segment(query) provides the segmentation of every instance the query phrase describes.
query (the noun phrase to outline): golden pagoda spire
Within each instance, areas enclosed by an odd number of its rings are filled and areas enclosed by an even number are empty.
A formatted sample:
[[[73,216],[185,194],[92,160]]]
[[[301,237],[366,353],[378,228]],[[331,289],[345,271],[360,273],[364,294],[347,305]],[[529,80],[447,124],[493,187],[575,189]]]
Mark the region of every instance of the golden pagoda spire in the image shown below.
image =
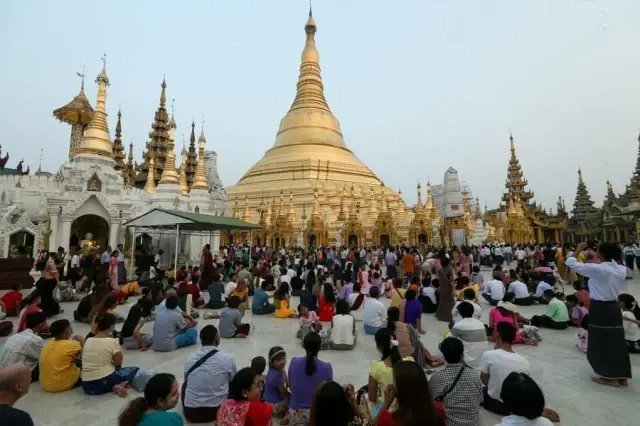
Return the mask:
[[[522,201],[526,203],[533,197],[533,193],[524,188],[528,185],[528,181],[524,177],[521,165],[515,151],[515,145],[513,136],[510,131],[510,158],[508,168],[507,178],[505,186],[507,189],[507,194],[502,198],[506,202],[507,195],[519,197]]]
[[[188,185],[186,172],[187,166],[187,159],[188,153],[185,146],[183,140],[183,147],[181,153],[181,162],[179,178],[179,184],[181,191],[184,196],[188,195],[189,190]]]
[[[418,183],[417,186],[417,196],[416,213],[420,212],[423,208],[422,199],[422,188],[420,183]]]
[[[347,217],[345,209],[345,208],[346,186],[343,186],[342,193],[341,192],[339,211],[337,218],[338,221],[345,221]]]
[[[113,147],[111,141],[107,122],[106,105],[107,86],[109,85],[109,80],[106,71],[106,55],[102,57],[103,63],[103,68],[95,80],[98,85],[98,92],[97,96],[96,107],[86,128],[80,147],[77,149],[76,154],[92,154],[107,158],[113,161]]]
[[[297,85],[296,95],[289,111],[281,121],[273,149],[285,146],[305,144],[323,145],[336,147],[346,150],[351,154],[344,141],[339,122],[332,113],[326,101],[321,73],[319,53],[316,47],[315,38],[317,28],[310,9],[309,16],[305,26],[306,41],[302,52]],[[309,128],[317,130],[310,133]]]
[[[172,114],[169,126],[169,145],[167,151],[167,155],[162,175],[159,184],[170,184],[177,185],[179,184],[178,175],[176,170],[175,161],[175,155],[174,151],[175,143],[175,133],[176,125],[175,120]]]
[[[429,210],[435,209],[434,208],[434,204],[432,190],[430,183],[427,186],[427,198],[425,208]]]
[[[114,158],[116,162],[115,169],[119,171],[124,169],[125,165],[124,161],[125,157],[124,148],[121,137],[122,136],[121,115],[121,111],[119,108],[117,115],[117,122],[115,130],[115,137],[113,143],[113,152]]]
[[[155,193],[155,162],[153,153],[150,151],[148,155],[149,170],[147,174],[147,179],[143,190],[151,194]]]
[[[310,7],[307,23],[305,24],[306,42],[301,57],[300,73],[297,86],[297,93],[291,108],[293,110],[300,108],[318,108],[331,112],[323,94],[323,86],[319,61],[319,54],[316,47],[315,40],[315,36],[317,29]]]
[[[198,159],[195,172],[193,184],[191,189],[205,190],[208,191],[208,181],[205,172],[204,160],[205,152],[206,139],[202,128],[201,134],[198,140],[199,150],[198,155]]]
[[[243,213],[242,220],[246,222],[250,222],[251,220],[251,216],[250,214],[248,197],[245,193],[244,207],[244,211]]]

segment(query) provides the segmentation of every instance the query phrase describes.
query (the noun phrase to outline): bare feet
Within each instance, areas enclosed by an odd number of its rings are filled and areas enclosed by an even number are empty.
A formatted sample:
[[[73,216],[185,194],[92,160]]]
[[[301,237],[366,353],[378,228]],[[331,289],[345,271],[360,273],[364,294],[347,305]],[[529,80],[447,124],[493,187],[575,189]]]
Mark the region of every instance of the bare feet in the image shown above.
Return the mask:
[[[620,385],[624,387],[628,387],[629,386],[628,381],[627,379],[619,379],[618,381]]]
[[[243,334],[238,334],[233,337],[240,338],[247,338],[247,335]]]
[[[423,330],[421,329],[417,331],[419,332],[418,333],[422,335],[426,334],[427,333]]]
[[[559,415],[555,410],[548,408],[544,408],[542,416],[555,423],[560,421],[560,419]]]
[[[112,389],[118,396],[122,398],[126,398],[128,394],[127,384],[118,384],[120,385],[115,385]]]
[[[592,380],[595,383],[607,386],[616,387],[620,387],[621,385],[618,380],[604,379],[606,378],[597,377],[593,377]]]

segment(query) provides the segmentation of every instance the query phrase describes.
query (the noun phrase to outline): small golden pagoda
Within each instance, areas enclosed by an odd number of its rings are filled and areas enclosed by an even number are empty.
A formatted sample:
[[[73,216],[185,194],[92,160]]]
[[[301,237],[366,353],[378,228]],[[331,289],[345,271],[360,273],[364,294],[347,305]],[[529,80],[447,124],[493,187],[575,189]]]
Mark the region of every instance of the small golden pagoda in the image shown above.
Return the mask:
[[[358,247],[365,239],[364,228],[360,220],[357,207],[356,208],[357,202],[353,184],[351,187],[349,201],[349,211],[342,233],[342,245],[350,247]]]
[[[314,200],[312,212],[306,225],[304,233],[304,243],[306,247],[322,246],[328,244],[328,231],[323,216],[322,208],[319,199],[319,195],[317,185],[314,191]]]
[[[433,226],[427,215],[427,211],[422,203],[422,188],[420,183],[417,184],[417,202],[414,216],[411,222],[410,229],[410,244],[414,246],[430,244],[428,243],[432,240]]]
[[[386,247],[393,245],[397,238],[396,231],[396,224],[392,213],[388,205],[388,199],[384,195],[384,189],[381,189],[380,200],[381,198],[381,206],[379,215],[378,215],[376,223],[374,227],[374,241],[380,241],[380,246]]]
[[[73,158],[82,141],[83,134],[93,114],[94,110],[87,98],[84,91],[84,73],[79,75],[82,79],[80,92],[74,97],[72,101],[61,107],[53,111],[53,115],[59,120],[71,125],[71,132],[69,146],[69,159]]]
[[[503,238],[507,243],[559,242],[563,241],[563,233],[567,226],[566,218],[559,212],[555,215],[549,213],[532,201],[534,194],[526,189],[528,182],[524,177],[520,163],[515,151],[514,137],[510,134],[510,157],[506,182],[505,186],[507,190],[503,195],[503,200],[507,206],[506,218],[495,218],[495,220],[489,220],[495,227],[496,238]],[[520,213],[523,220],[519,220],[518,234],[515,232],[513,217],[509,223],[509,201],[513,204],[516,213]],[[519,239],[530,236],[529,240],[511,241],[507,238],[514,235],[520,235]],[[498,211],[488,212],[489,216],[496,215]]]
[[[229,197],[247,198],[253,222],[264,222],[267,227],[261,235],[264,239],[259,242],[276,246],[283,241],[284,235],[296,234],[295,240],[308,244],[307,231],[300,226],[296,230],[282,229],[285,223],[276,214],[277,206],[272,203],[271,224],[267,224],[264,218],[266,207],[260,207],[264,200],[277,197],[282,188],[289,188],[293,196],[293,208],[297,218],[301,218],[306,206],[319,204],[322,215],[313,218],[314,229],[326,231],[328,244],[336,245],[347,244],[349,240],[341,238],[347,233],[358,238],[350,240],[360,246],[367,243],[379,245],[381,241],[377,237],[384,235],[391,244],[398,243],[397,234],[390,235],[375,229],[375,223],[381,223],[377,216],[369,218],[369,214],[377,215],[377,206],[372,206],[371,188],[381,188],[381,194],[392,207],[397,217],[390,222],[391,230],[406,226],[407,237],[411,215],[407,214],[405,204],[395,191],[380,185],[381,181],[345,144],[339,121],[333,114],[325,98],[318,51],[316,47],[317,27],[310,9],[304,30],[306,39],[301,57],[296,94],[290,109],[281,120],[274,144],[255,165],[250,168],[235,185],[226,189]],[[346,188],[353,188],[351,198],[347,201]],[[317,240],[322,241],[321,235],[316,235]],[[318,225],[320,220],[324,222],[323,226]]]

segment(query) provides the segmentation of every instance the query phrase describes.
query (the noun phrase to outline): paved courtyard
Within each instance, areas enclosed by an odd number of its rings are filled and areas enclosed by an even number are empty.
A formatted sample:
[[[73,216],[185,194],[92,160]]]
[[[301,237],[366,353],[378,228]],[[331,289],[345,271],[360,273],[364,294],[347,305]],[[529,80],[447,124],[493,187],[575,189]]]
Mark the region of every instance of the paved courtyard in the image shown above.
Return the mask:
[[[601,386],[590,382],[591,370],[585,356],[573,344],[574,330],[561,331],[543,330],[544,341],[537,347],[518,346],[517,351],[529,359],[534,379],[540,384],[546,396],[548,406],[557,410],[562,418],[561,425],[574,426],[609,426],[638,424],[637,404],[640,399],[640,380],[632,380],[629,387],[616,389]],[[34,384],[29,394],[18,402],[17,407],[26,410],[33,416],[36,426],[114,426],[119,412],[127,401],[114,395],[88,396],[78,389],[59,394],[44,393],[38,384]],[[298,322],[293,319],[277,319],[272,316],[253,317],[249,312],[244,319],[253,325],[249,339],[228,339],[222,341],[220,349],[234,355],[238,368],[247,367],[254,356],[266,356],[270,346],[279,345],[285,347],[288,357],[305,355],[299,341],[294,337]],[[341,383],[350,383],[357,387],[367,384],[369,362],[379,357],[372,336],[366,336],[361,330],[356,349],[347,352],[325,351],[320,353],[320,358],[331,363],[334,369],[334,379]],[[183,374],[183,359],[195,348],[185,348],[169,353],[124,351],[125,365],[135,366],[160,372],[172,373],[181,381]],[[432,316],[422,315],[427,333],[421,339],[435,353],[445,324],[437,321]],[[637,299],[640,295],[640,274],[625,283],[624,291],[633,294]],[[522,314],[529,317],[545,311],[543,306],[522,307]],[[490,426],[499,423],[499,417],[483,411],[482,415],[485,425]],[[640,373],[640,355],[632,355],[633,374],[636,378]],[[77,303],[63,303],[64,317],[70,319]],[[75,332],[84,336],[88,331],[87,324],[74,324]],[[488,304],[481,299],[484,323],[488,322]],[[126,316],[131,302],[118,307],[118,312]],[[199,328],[209,323],[217,324],[217,320],[199,320]],[[128,398],[138,396],[133,390]],[[151,330],[152,325],[146,325],[144,330]],[[293,306],[297,306],[297,300],[293,300]],[[5,338],[0,340],[0,345],[4,344]]]

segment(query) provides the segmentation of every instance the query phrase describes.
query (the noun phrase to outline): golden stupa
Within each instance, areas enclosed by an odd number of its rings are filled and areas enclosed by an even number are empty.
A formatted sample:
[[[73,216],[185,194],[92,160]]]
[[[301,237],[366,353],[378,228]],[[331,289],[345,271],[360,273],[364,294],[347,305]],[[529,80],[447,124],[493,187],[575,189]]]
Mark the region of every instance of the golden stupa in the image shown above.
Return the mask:
[[[350,189],[353,185],[354,209],[362,225],[374,222],[367,219],[370,208],[372,191],[383,193],[390,207],[399,212],[404,212],[406,206],[394,191],[385,187],[379,178],[346,146],[339,122],[330,109],[325,99],[318,52],[315,41],[317,28],[310,9],[305,29],[306,41],[302,53],[296,95],[291,107],[281,121],[274,144],[254,166],[250,168],[234,186],[227,188],[229,199],[247,199],[251,221],[257,223],[264,223],[264,215],[268,213],[263,201],[279,197],[282,190],[289,198],[297,217],[301,219],[306,208],[313,208],[319,202],[323,215],[323,219],[327,224],[335,222],[340,212],[344,189]],[[335,242],[337,232],[328,238]],[[314,198],[314,193],[317,189],[318,202]],[[368,233],[369,241],[374,233]]]

